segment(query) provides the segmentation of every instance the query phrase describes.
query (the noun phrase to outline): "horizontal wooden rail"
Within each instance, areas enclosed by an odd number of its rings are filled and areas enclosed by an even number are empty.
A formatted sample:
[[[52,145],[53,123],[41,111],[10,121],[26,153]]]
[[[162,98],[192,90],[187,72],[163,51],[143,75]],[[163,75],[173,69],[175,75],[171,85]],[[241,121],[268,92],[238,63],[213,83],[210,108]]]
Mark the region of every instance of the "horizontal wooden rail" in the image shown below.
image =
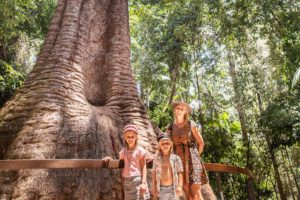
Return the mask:
[[[255,178],[254,177],[254,175],[251,170],[247,169],[248,168],[243,168],[229,165],[214,163],[204,163],[204,165],[207,171],[221,172],[232,173],[243,174],[249,177]]]
[[[117,160],[112,160],[108,162],[105,162],[101,160],[93,159],[45,159],[41,160],[21,159],[14,160],[0,160],[0,170],[9,170],[32,169],[53,169],[76,168],[108,168],[115,169],[124,167],[124,162]],[[232,173],[243,174],[249,177],[254,177],[253,173],[248,169],[229,165],[213,163],[203,163],[207,171],[224,172],[228,173]],[[152,168],[152,161],[146,164],[148,168]]]
[[[0,169],[18,170],[21,169],[52,169],[73,168],[112,168],[112,169],[116,168],[120,168],[123,166],[119,166],[120,162],[118,160],[114,160],[107,162],[101,161],[103,160],[91,159],[49,159],[37,160],[23,159],[19,159],[17,160],[0,160]]]

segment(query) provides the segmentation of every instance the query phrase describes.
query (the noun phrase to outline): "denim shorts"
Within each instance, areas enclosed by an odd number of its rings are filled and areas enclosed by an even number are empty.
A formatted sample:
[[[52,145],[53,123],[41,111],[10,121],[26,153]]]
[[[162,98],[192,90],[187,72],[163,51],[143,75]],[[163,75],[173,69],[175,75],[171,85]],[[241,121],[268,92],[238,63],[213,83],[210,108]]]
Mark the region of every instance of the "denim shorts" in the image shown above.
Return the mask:
[[[166,186],[162,186],[161,184],[160,188],[159,197],[160,200],[176,200],[178,199],[175,194],[174,191],[174,185]]]
[[[123,177],[124,179],[124,200],[146,200],[150,199],[150,194],[148,188],[144,194],[142,194],[141,195],[139,187],[141,185],[142,181],[141,176],[135,176],[131,177]]]

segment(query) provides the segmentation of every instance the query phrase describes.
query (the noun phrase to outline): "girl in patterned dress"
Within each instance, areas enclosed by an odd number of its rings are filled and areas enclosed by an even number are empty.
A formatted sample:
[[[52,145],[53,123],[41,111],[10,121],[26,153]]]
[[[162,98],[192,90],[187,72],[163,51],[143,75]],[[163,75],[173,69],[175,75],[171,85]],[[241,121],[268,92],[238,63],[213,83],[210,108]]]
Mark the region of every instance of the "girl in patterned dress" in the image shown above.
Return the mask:
[[[147,172],[145,155],[146,157],[146,151],[141,147],[137,146],[138,134],[138,130],[136,126],[132,124],[124,126],[123,133],[123,137],[125,141],[125,147],[119,152],[119,156],[120,160],[124,159],[124,168],[122,174],[124,193],[124,200],[146,200],[150,199],[150,195],[147,184],[146,180]],[[108,156],[102,159],[105,161],[108,161],[113,159]]]
[[[191,113],[191,108],[187,103],[176,101],[171,104],[175,119],[173,123],[168,126],[167,131],[171,136],[172,140],[174,144],[174,152],[182,159],[184,169],[183,188],[187,199],[192,200],[202,200],[203,198],[201,194],[201,185],[208,183],[208,178],[204,166],[200,157],[204,147],[204,142],[202,137],[198,130],[196,125],[194,121],[189,121],[189,116]]]

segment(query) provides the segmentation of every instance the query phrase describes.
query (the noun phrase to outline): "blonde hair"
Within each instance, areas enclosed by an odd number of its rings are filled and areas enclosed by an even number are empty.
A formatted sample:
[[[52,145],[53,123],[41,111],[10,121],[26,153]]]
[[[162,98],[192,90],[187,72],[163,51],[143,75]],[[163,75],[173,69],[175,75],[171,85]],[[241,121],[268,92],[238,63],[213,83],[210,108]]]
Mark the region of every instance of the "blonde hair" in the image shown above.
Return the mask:
[[[163,156],[163,153],[161,149],[161,141],[158,142],[157,153],[158,155]],[[173,152],[173,141],[170,139],[169,139],[171,147],[170,146],[169,154],[170,156]]]

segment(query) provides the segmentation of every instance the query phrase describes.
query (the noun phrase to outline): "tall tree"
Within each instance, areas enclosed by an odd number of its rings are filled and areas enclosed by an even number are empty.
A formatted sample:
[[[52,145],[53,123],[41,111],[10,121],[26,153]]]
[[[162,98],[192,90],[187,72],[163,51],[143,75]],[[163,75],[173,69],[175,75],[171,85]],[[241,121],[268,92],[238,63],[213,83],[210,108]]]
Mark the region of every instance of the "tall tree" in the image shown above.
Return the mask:
[[[130,65],[130,51],[128,27],[128,8],[127,1],[120,0],[102,1],[83,0],[75,1],[60,0],[48,30],[44,45],[38,57],[37,63],[17,95],[0,110],[0,159],[40,159],[63,158],[101,158],[107,155],[115,157],[123,144],[120,135],[122,126],[129,122],[137,124],[141,128],[140,143],[152,153],[156,142],[154,132],[137,92]],[[13,171],[1,171],[0,176],[0,199],[6,199],[122,199],[120,181],[116,172],[101,170],[22,170],[17,172]]]

